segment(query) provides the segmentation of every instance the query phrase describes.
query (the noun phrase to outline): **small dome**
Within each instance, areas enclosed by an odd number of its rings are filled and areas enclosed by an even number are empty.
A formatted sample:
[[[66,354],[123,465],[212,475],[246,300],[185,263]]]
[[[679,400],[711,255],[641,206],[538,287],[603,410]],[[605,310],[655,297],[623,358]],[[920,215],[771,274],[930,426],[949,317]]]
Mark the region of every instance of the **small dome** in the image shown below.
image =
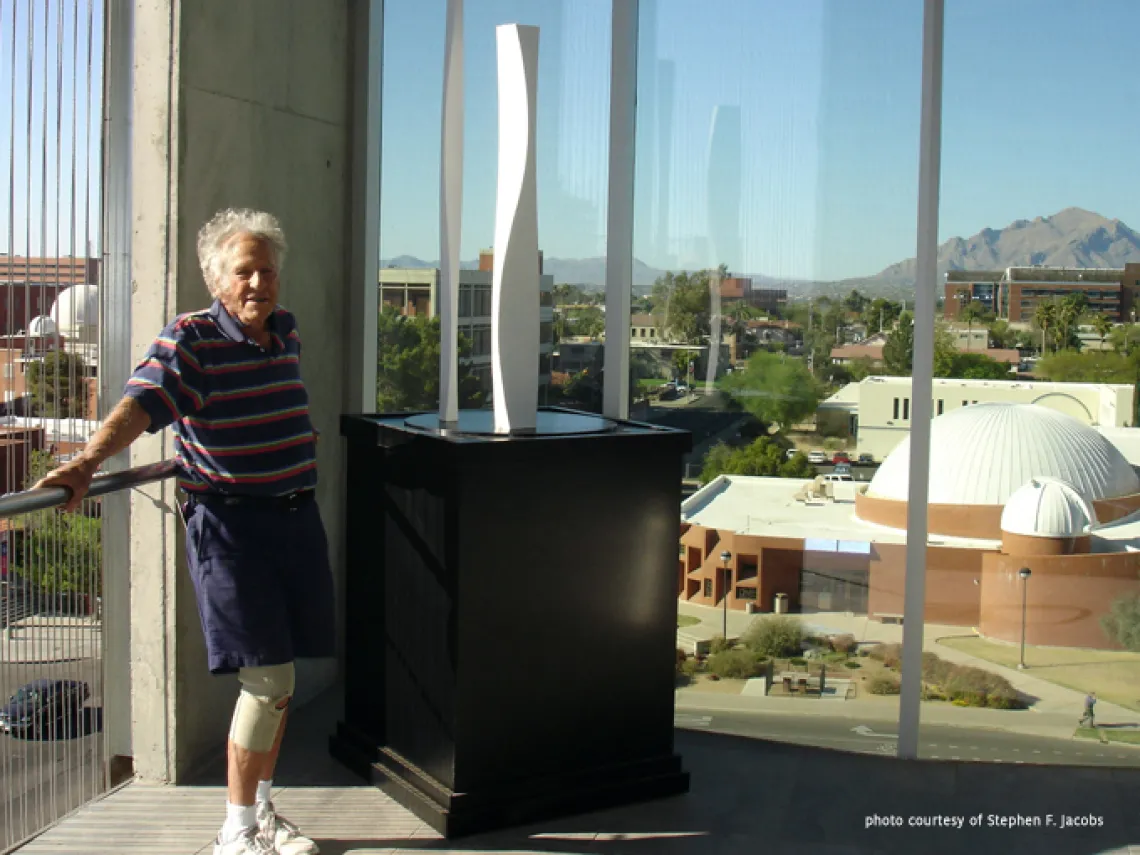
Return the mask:
[[[86,338],[94,336],[98,321],[98,288],[91,284],[80,284],[61,291],[51,309],[50,316],[57,326],[60,335],[70,338]]]
[[[1095,501],[1140,493],[1140,479],[1116,446],[1095,429],[1071,417],[1044,406],[1026,404],[984,403],[956,409],[932,419],[929,504],[1003,506],[1014,492],[1034,478],[1058,478],[1071,485],[1088,500]],[[901,501],[908,499],[910,444],[909,435],[884,461],[869,485],[868,496]]]
[[[41,315],[34,318],[29,322],[27,333],[30,336],[47,336],[56,334],[56,324],[50,317]]]
[[[1001,517],[1001,531],[1013,534],[1040,537],[1069,538],[1081,536],[1088,533],[1089,528],[1097,523],[1095,511],[1090,502],[1068,483],[1058,479],[1041,477],[1032,479],[1012,495],[1006,504]]]

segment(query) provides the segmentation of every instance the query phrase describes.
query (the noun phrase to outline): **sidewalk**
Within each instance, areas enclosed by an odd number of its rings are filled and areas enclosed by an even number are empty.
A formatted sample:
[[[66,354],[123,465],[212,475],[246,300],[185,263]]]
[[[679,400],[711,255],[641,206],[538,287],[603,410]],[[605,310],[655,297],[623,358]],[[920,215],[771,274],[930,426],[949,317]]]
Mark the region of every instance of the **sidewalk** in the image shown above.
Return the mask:
[[[1072,736],[1083,710],[1085,694],[1049,682],[1026,672],[1004,667],[940,644],[938,639],[974,635],[964,627],[927,624],[924,628],[924,649],[956,664],[977,667],[1004,677],[1032,703],[1028,711],[976,709],[932,702],[922,703],[923,721],[970,727],[988,727],[1025,733]],[[841,705],[831,704],[819,712],[808,710],[812,701],[779,697],[762,698],[706,693],[717,699],[739,699],[747,706],[728,708],[786,712],[792,702],[796,713],[837,715],[898,720],[898,701],[848,701]],[[901,643],[903,627],[845,613],[796,614],[809,632],[824,634],[851,634],[862,644]],[[723,616],[721,609],[681,602],[678,613],[700,618],[703,623],[678,630],[702,639],[721,636]],[[1097,721],[1104,724],[1140,726],[1140,714],[1108,702],[1097,701]],[[730,637],[740,637],[754,620],[765,617],[729,610],[728,631]],[[682,688],[677,695],[678,706],[699,706],[693,697],[699,694]]]
[[[0,662],[15,663],[43,663],[60,662],[97,657],[101,651],[102,624],[92,618],[56,616],[32,616],[23,619],[0,631]]]

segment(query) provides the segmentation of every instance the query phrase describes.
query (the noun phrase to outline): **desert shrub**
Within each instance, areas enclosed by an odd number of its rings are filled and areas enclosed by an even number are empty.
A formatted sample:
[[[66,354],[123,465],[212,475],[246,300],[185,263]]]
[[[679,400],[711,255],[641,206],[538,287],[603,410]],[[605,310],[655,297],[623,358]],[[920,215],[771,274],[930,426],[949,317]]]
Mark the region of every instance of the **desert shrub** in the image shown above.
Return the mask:
[[[841,654],[850,654],[856,649],[857,645],[856,639],[849,633],[831,637],[831,646],[834,651]]]
[[[785,615],[767,616],[754,622],[742,638],[745,645],[755,652],[769,657],[786,656],[793,656],[799,653],[804,636],[802,625],[798,619]]]
[[[753,651],[745,649],[725,650],[710,656],[708,662],[708,671],[719,678],[736,679],[748,679],[759,676],[763,673],[766,660],[761,656]]]
[[[726,638],[718,636],[710,640],[709,650],[710,654],[715,654],[723,652],[730,649],[732,647]]]
[[[880,644],[871,649],[870,656],[883,664],[887,667],[893,669],[899,669],[901,665],[901,645],[896,643]]]
[[[943,685],[956,666],[933,653],[924,652],[922,656],[922,676],[925,681],[939,685]]]
[[[849,669],[858,669],[862,667],[860,662],[850,660],[843,663],[843,666]]]
[[[1100,625],[1109,639],[1118,643],[1127,650],[1140,651],[1140,594],[1130,593],[1116,599],[1110,605],[1110,612],[1100,618]]]
[[[700,663],[694,658],[687,658],[684,663],[680,666],[680,671],[682,675],[690,679],[692,679],[700,670]]]
[[[898,678],[893,675],[882,674],[871,678],[867,683],[867,689],[871,694],[882,695],[895,695],[900,693],[900,682]]]
[[[936,687],[924,684],[922,688],[922,699],[929,701],[945,701],[947,699],[944,693]]]
[[[940,688],[952,702],[961,702],[961,705],[1007,709],[1021,708],[1022,704],[1019,696],[1010,683],[1004,677],[978,668],[967,666],[950,666],[944,677],[939,683]]]
[[[986,705],[991,708],[1000,709],[1021,709],[1025,707],[1024,703],[1016,691],[1000,688],[988,695]]]

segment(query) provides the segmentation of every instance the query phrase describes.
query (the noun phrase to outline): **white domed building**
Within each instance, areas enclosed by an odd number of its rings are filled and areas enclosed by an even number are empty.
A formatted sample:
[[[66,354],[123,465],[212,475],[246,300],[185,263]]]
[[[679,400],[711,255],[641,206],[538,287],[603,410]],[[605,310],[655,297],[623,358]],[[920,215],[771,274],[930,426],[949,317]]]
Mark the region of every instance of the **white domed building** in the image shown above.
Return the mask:
[[[80,284],[65,289],[59,293],[50,311],[50,318],[61,336],[73,341],[88,343],[97,342],[97,330],[99,311],[97,286],[90,284]]]
[[[1027,643],[1114,649],[1099,620],[1119,596],[1140,592],[1140,477],[1115,444],[1092,427],[1056,410],[1033,404],[984,403],[951,411],[932,420],[925,621],[978,629],[985,637],[1020,641],[1023,596],[1026,600]],[[886,620],[903,616],[911,441],[908,436],[883,462],[869,484],[826,484],[823,498],[801,480],[721,476],[682,504],[682,598],[717,605],[725,592],[742,607],[769,612],[774,592],[784,592],[794,609],[859,612]],[[725,582],[719,554],[726,549],[732,554],[732,577]],[[782,496],[794,483],[800,489],[788,498]]]

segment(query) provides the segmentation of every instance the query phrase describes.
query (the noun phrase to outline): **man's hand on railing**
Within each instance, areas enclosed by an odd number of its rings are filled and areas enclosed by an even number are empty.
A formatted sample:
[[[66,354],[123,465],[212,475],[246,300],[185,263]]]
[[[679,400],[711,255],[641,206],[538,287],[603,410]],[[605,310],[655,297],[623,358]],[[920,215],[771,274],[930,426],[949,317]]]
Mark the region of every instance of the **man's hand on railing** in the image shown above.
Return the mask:
[[[61,506],[64,511],[74,511],[87,493],[93,478],[99,465],[81,455],[51,471],[31,488],[62,487],[70,491],[71,495],[67,502]]]

